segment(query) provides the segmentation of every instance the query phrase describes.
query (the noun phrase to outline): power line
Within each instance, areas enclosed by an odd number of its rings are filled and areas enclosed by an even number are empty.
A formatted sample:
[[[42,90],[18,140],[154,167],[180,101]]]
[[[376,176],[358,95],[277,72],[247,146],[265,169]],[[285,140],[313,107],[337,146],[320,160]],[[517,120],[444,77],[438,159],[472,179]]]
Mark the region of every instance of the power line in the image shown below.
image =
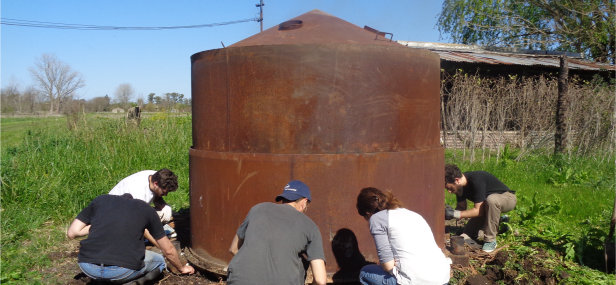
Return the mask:
[[[206,24],[182,26],[152,27],[133,27],[111,26],[85,25],[79,24],[56,23],[24,20],[7,18],[0,18],[0,24],[5,25],[28,27],[43,28],[63,29],[86,30],[162,30],[181,29],[200,28],[220,26],[252,21],[261,21],[261,18],[254,18],[235,21]]]

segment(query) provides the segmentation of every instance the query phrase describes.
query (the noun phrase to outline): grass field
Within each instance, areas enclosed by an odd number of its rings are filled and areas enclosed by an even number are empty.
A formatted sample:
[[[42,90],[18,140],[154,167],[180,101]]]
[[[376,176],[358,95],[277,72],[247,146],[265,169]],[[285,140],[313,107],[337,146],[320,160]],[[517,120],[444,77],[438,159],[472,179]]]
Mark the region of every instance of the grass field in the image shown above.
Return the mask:
[[[188,149],[192,145],[191,130],[191,117],[158,113],[144,117],[140,127],[127,125],[118,117],[88,115],[76,130],[69,131],[63,117],[35,118],[1,118],[2,146],[0,171],[2,179],[1,203],[1,283],[45,283],[36,269],[53,265],[46,256],[65,241],[64,231],[76,214],[96,196],[107,193],[120,179],[139,170],[169,168],[179,176],[179,189],[165,199],[176,211],[189,208],[188,185]],[[555,158],[532,154],[519,161],[513,160],[515,150],[510,150],[511,154],[498,161],[470,164],[447,152],[445,162],[458,164],[463,171],[484,170],[491,172],[518,193],[518,206],[511,213],[511,227],[515,230],[502,236],[502,241],[512,244],[511,250],[524,254],[536,247],[541,247],[555,253],[555,257],[571,264],[562,270],[572,273],[569,284],[613,284],[614,276],[600,272],[602,261],[601,244],[607,232],[615,195],[615,178],[614,157]],[[445,202],[455,206],[455,198],[447,193]]]

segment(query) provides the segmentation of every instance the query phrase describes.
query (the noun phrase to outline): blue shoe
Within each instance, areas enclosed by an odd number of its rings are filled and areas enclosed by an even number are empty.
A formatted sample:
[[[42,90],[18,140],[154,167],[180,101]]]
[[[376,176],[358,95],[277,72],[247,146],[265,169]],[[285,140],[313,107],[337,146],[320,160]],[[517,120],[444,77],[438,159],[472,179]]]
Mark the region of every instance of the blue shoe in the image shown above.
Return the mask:
[[[491,242],[484,243],[482,250],[488,253],[494,251],[497,245],[497,242],[495,241]]]

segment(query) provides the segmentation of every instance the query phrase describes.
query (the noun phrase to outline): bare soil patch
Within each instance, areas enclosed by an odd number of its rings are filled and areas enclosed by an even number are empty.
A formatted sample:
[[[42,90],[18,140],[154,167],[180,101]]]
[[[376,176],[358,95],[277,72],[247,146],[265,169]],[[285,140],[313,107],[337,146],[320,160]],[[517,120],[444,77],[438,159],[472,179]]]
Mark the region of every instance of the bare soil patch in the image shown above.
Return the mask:
[[[528,256],[518,256],[510,251],[506,251],[507,245],[500,246],[494,253],[487,253],[466,245],[466,255],[470,258],[469,266],[452,265],[452,276],[457,282],[452,284],[542,284],[550,285],[557,284],[570,276],[565,272],[556,272],[543,265],[555,262],[553,257],[549,256],[543,249],[537,249],[535,254]],[[77,264],[79,241],[69,240],[62,245],[62,250],[48,254],[48,258],[54,262],[55,266],[45,268],[40,271],[44,276],[45,284],[73,284],[77,285],[90,284],[98,284],[82,273]],[[177,275],[169,271],[163,273],[158,279],[150,283],[158,285],[185,284],[227,284],[223,279],[206,272],[197,272],[192,275]],[[183,252],[190,254],[185,250],[190,244],[190,231],[188,211],[174,215],[175,223],[175,228],[178,235],[176,240],[179,241]],[[446,221],[446,232],[461,233],[463,222]],[[445,255],[450,255],[449,251],[445,249]]]

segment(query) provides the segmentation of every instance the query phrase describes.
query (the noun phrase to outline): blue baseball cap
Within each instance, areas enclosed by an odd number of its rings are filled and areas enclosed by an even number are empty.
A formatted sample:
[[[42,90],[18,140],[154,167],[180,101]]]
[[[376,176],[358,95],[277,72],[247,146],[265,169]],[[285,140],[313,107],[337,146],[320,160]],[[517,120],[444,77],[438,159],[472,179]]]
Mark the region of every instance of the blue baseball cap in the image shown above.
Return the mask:
[[[311,202],[311,194],[308,186],[304,183],[298,180],[295,180],[290,182],[285,186],[282,194],[276,197],[275,201],[277,202],[284,198],[291,201],[294,201],[301,198],[307,198]]]

